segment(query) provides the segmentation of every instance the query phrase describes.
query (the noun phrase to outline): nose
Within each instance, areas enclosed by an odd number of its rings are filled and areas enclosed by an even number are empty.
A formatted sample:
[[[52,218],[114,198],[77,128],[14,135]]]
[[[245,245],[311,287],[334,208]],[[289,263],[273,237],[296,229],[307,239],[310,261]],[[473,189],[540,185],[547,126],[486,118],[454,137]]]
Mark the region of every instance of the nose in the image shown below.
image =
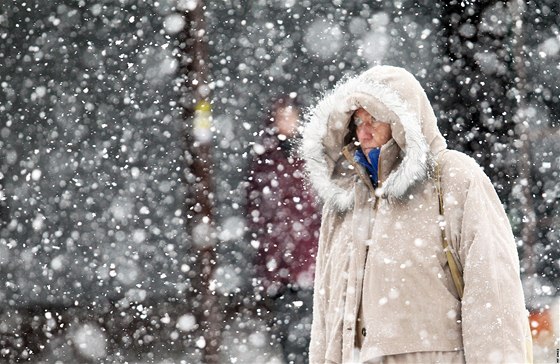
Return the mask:
[[[371,130],[368,130],[365,125],[359,125],[356,130],[356,134],[359,141],[366,140],[372,137],[372,135]]]

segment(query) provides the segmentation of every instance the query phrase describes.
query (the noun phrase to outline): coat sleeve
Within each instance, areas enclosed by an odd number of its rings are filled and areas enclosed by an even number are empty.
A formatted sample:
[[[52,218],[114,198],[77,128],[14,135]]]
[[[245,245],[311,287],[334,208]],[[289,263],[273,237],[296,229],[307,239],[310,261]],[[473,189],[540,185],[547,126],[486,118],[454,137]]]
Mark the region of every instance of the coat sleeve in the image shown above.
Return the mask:
[[[464,269],[463,275],[465,283],[462,305],[462,323],[465,357],[467,363],[522,363],[530,361],[531,338],[520,277],[519,260],[515,242],[507,216],[490,181],[477,165],[470,177],[465,198],[459,246],[460,254]]]

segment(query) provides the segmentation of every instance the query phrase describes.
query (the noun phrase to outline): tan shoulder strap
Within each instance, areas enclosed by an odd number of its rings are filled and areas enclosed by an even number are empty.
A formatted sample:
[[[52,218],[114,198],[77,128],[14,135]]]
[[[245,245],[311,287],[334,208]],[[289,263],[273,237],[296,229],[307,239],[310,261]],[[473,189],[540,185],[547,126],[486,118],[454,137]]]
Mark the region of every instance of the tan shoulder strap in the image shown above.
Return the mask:
[[[445,223],[440,224],[441,239],[451,273],[453,281],[459,296],[462,300],[464,289],[464,284],[461,266],[459,262],[457,262],[451,250],[452,248],[448,243],[447,237],[445,231]],[[444,222],[445,222],[443,195],[441,187],[441,176],[439,163],[436,163],[436,187],[438,195],[439,205],[439,213]]]

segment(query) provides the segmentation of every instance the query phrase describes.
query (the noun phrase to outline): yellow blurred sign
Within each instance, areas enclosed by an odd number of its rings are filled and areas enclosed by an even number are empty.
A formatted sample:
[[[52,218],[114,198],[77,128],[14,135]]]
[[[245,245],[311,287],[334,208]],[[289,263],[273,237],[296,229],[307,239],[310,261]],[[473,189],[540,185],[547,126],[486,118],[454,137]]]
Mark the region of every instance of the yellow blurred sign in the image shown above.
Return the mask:
[[[212,117],[211,104],[205,100],[201,100],[196,104],[195,108],[193,124],[193,135],[196,141],[203,143],[209,143],[212,138]]]

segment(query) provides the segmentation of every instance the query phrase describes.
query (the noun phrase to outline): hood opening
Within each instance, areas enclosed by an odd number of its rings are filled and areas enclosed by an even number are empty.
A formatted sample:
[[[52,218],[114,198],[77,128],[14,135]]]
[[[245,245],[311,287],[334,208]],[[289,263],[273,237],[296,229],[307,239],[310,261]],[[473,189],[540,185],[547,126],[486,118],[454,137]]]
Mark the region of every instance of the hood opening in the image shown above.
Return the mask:
[[[331,203],[343,210],[350,208],[353,204],[353,188],[355,175],[341,169],[343,162],[342,148],[353,141],[351,118],[356,109],[363,107],[377,120],[391,124],[394,146],[390,155],[398,156],[394,148],[398,146],[401,155],[400,163],[389,163],[393,167],[381,188],[380,195],[391,202],[405,200],[411,188],[425,179],[429,178],[433,160],[432,156],[445,148],[445,141],[437,128],[437,121],[423,89],[413,76],[402,68],[386,66],[377,66],[356,77],[344,79],[309,112],[303,131],[303,138],[300,150],[306,163],[309,179],[321,198],[327,203]]]

